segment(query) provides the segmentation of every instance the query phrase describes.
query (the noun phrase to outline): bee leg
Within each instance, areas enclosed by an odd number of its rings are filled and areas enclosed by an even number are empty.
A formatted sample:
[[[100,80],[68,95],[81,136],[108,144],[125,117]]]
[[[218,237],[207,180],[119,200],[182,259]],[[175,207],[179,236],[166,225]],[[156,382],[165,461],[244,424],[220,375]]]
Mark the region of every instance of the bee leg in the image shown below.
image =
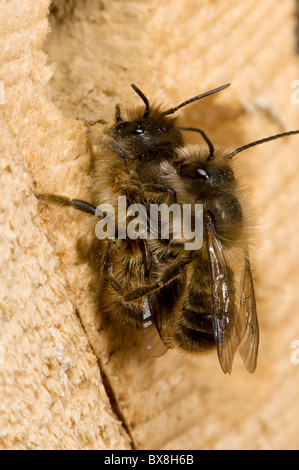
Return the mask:
[[[106,124],[106,121],[103,119],[100,118],[92,121],[89,121],[85,119],[83,121],[84,126],[86,127],[87,135],[90,141],[91,139],[92,141],[92,126],[98,123],[102,124]]]
[[[153,284],[146,286],[141,287],[135,290],[128,294],[126,294],[125,289],[115,280],[113,272],[113,264],[114,254],[111,247],[112,243],[109,242],[105,255],[104,264],[104,270],[108,271],[108,276],[111,284],[114,289],[125,301],[129,301],[136,300],[151,292],[160,288],[160,284],[158,283]],[[131,299],[130,294],[133,294]]]
[[[153,183],[140,183],[136,181],[128,181],[128,182],[125,180],[121,182],[121,185],[123,189],[131,189],[136,188],[140,189],[144,192],[161,193],[167,192],[172,195],[176,197],[176,192],[172,189],[166,186]]]
[[[113,251],[113,245],[116,243],[115,240],[109,240],[104,256],[103,264],[103,268],[104,272],[107,272],[112,286],[117,293],[122,297],[124,297],[125,293],[124,292],[124,288],[116,281],[115,281],[113,273],[113,260],[115,255]]]
[[[157,283],[141,287],[135,290],[128,294],[125,293],[125,289],[115,280],[113,270],[113,262],[115,254],[112,247],[116,243],[114,240],[110,240],[107,246],[106,251],[104,257],[104,263],[103,268],[108,274],[109,279],[113,288],[125,301],[129,301],[136,300],[151,292],[160,288],[160,283]],[[132,295],[132,298],[129,296]]]
[[[183,269],[194,260],[197,254],[196,252],[190,252],[189,256],[179,263],[178,263],[173,266],[169,266],[165,271],[160,280],[154,283],[140,287],[128,293],[126,293],[124,288],[115,280],[113,273],[113,258],[114,260],[113,246],[116,242],[114,240],[110,240],[107,246],[104,258],[104,270],[108,272],[108,275],[112,286],[117,293],[123,298],[125,302],[130,302],[136,300],[140,298],[148,295],[162,288],[177,277],[178,277]]]
[[[50,194],[35,194],[35,197],[38,199],[44,200],[56,203],[65,206],[69,206],[73,207],[78,210],[94,215],[96,215],[96,207],[89,203],[82,200],[72,199],[72,200],[68,198],[61,196]]]
[[[124,295],[124,300],[128,302],[133,300],[137,300],[138,298],[142,297],[162,288],[179,276],[179,275],[186,265],[190,264],[195,258],[197,254],[192,252],[189,256],[179,263],[176,264],[167,268],[159,281],[155,283],[145,286],[140,287]]]
[[[172,189],[168,187],[161,185],[149,183],[145,184],[143,184],[144,189],[149,192],[158,192],[156,193],[162,192],[160,193],[167,192],[174,196],[176,196],[176,192]]]

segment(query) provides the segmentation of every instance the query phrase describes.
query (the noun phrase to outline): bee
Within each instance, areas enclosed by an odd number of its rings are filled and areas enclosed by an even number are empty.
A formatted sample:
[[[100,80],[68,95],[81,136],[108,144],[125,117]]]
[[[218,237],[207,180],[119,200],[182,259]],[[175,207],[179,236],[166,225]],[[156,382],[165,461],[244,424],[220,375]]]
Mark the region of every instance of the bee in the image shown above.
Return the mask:
[[[158,222],[156,237],[146,229],[141,237],[132,237],[118,227],[113,227],[113,235],[99,240],[100,295],[104,311],[112,318],[143,331],[147,348],[154,358],[161,356],[170,348],[178,347],[189,352],[204,352],[216,347],[219,363],[224,373],[230,373],[235,353],[238,349],[245,366],[252,374],[256,368],[259,340],[259,330],[252,272],[250,262],[248,243],[249,218],[246,212],[246,203],[233,166],[234,156],[246,149],[299,131],[286,132],[255,141],[238,148],[231,153],[216,148],[202,129],[179,126],[176,113],[182,107],[225,89],[228,84],[191,98],[177,106],[166,110],[159,106],[151,106],[148,99],[136,85],[132,84],[133,89],[143,102],[142,106],[129,110],[123,115],[118,104],[115,108],[115,123],[102,134],[89,133],[94,157],[94,185],[93,204],[84,201],[51,194],[37,194],[36,198],[71,207],[96,216],[103,222],[105,210],[97,210],[97,206],[112,206],[115,218],[123,222],[123,212],[133,205],[145,208],[146,220],[151,207],[165,204],[170,207],[176,204],[180,209],[189,204],[191,208],[191,226],[196,228],[195,206],[201,203],[203,240],[200,248],[187,251],[184,239],[174,237],[175,227],[173,223],[168,237],[161,237],[162,223]],[[205,146],[186,144],[184,136],[187,131],[200,133]],[[120,197],[125,199],[125,205],[121,208],[118,203]],[[123,227],[129,230],[130,214]]]

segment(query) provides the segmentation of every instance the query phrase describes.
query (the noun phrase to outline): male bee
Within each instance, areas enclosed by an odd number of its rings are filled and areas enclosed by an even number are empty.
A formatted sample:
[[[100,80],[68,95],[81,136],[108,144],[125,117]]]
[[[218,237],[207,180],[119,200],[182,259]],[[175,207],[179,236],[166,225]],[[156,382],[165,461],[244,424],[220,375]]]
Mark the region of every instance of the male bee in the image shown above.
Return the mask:
[[[91,140],[94,157],[94,185],[93,204],[50,194],[37,194],[38,198],[69,206],[97,216],[103,223],[105,207],[112,206],[115,219],[123,223],[124,212],[129,215],[122,227],[113,225],[113,235],[99,241],[101,301],[108,315],[143,331],[148,349],[153,356],[161,356],[169,348],[177,346],[188,352],[202,352],[216,347],[220,365],[224,373],[230,373],[235,352],[239,350],[245,366],[251,374],[255,371],[258,351],[259,333],[254,288],[247,241],[248,219],[241,189],[233,168],[233,157],[238,153],[253,146],[281,137],[299,132],[293,131],[275,135],[248,144],[238,148],[233,152],[226,152],[216,149],[203,130],[179,126],[175,113],[183,106],[227,88],[228,84],[192,98],[173,108],[165,110],[158,106],[150,106],[148,99],[136,85],[131,86],[143,102],[142,106],[122,114],[118,104],[115,109],[115,123],[101,135],[91,134]],[[143,236],[133,237],[128,235],[129,225],[132,221],[132,213],[128,209],[133,206],[143,207],[148,221],[150,209],[164,204],[169,207],[190,205],[191,226],[196,229],[195,206],[199,204],[203,206],[202,219],[203,237],[202,246],[195,249],[186,249],[185,241],[174,236],[175,228],[174,215],[168,237],[161,237],[162,224],[159,220],[156,233],[147,228],[142,231]],[[204,140],[204,145],[186,145],[184,135],[185,131],[198,132]],[[119,207],[119,197],[125,203]]]

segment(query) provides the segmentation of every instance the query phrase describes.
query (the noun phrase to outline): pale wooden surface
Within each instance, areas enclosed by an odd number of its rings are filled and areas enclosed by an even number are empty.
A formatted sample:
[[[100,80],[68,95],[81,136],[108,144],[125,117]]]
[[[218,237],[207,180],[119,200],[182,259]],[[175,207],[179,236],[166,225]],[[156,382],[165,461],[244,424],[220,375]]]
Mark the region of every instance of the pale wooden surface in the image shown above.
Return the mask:
[[[157,360],[147,358],[142,340],[113,325],[106,325],[99,314],[95,295],[97,276],[87,256],[93,241],[94,219],[71,210],[49,207],[39,209],[31,192],[33,188],[88,200],[90,195],[89,157],[85,128],[76,118],[112,120],[115,103],[134,105],[138,100],[129,86],[133,81],[149,96],[172,106],[196,94],[231,81],[233,85],[220,95],[189,107],[184,113],[185,122],[205,129],[214,142],[233,149],[242,144],[290,128],[299,128],[298,109],[290,100],[292,81],[299,78],[298,61],[295,52],[294,2],[273,0],[226,1],[178,1],[151,0],[140,2],[115,0],[54,2],[50,23],[52,31],[47,37],[47,0],[1,3],[1,37],[5,37],[5,48],[1,51],[0,76],[5,83],[4,116],[9,129],[1,134],[3,223],[1,227],[1,339],[5,344],[5,365],[0,365],[1,391],[5,396],[1,444],[2,448],[130,448],[127,425],[137,448],[164,449],[271,449],[299,447],[299,366],[291,363],[291,342],[299,338],[298,291],[298,224],[299,180],[298,137],[265,145],[240,155],[240,165],[253,192],[259,235],[253,255],[261,334],[260,356],[256,373],[250,377],[237,357],[231,377],[222,375],[215,353],[200,359],[172,352]],[[106,377],[103,388],[99,368]],[[24,177],[22,152],[27,166]]]

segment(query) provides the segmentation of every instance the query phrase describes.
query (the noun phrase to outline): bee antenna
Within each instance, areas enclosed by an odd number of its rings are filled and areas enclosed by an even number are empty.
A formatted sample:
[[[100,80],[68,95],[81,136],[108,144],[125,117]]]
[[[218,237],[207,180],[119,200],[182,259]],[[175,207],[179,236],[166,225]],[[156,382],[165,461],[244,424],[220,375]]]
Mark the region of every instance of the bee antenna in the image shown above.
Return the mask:
[[[116,104],[115,110],[115,114],[116,122],[118,122],[122,121],[121,115],[120,112],[120,108],[119,104]]]
[[[209,139],[205,133],[205,132],[200,129],[191,127],[179,127],[179,130],[188,131],[192,131],[200,133],[207,144],[209,148],[209,155],[207,159],[208,160],[214,159],[214,148],[213,144],[210,139]]]
[[[227,154],[226,158],[231,158],[235,156],[238,153],[251,147],[283,137],[299,133],[299,129],[294,131],[290,131],[278,134],[252,142],[238,148],[228,155]]]
[[[143,118],[147,117],[150,113],[150,109],[149,102],[147,98],[144,94],[135,84],[131,84],[131,86],[133,89],[140,97],[144,103],[145,105],[145,111],[143,117]]]
[[[209,91],[202,94],[196,96],[185,101],[179,105],[175,107],[170,109],[162,114],[166,115],[172,114],[174,113],[179,109],[195,101],[200,100],[200,99],[216,93],[230,86],[230,83],[227,84]]]

